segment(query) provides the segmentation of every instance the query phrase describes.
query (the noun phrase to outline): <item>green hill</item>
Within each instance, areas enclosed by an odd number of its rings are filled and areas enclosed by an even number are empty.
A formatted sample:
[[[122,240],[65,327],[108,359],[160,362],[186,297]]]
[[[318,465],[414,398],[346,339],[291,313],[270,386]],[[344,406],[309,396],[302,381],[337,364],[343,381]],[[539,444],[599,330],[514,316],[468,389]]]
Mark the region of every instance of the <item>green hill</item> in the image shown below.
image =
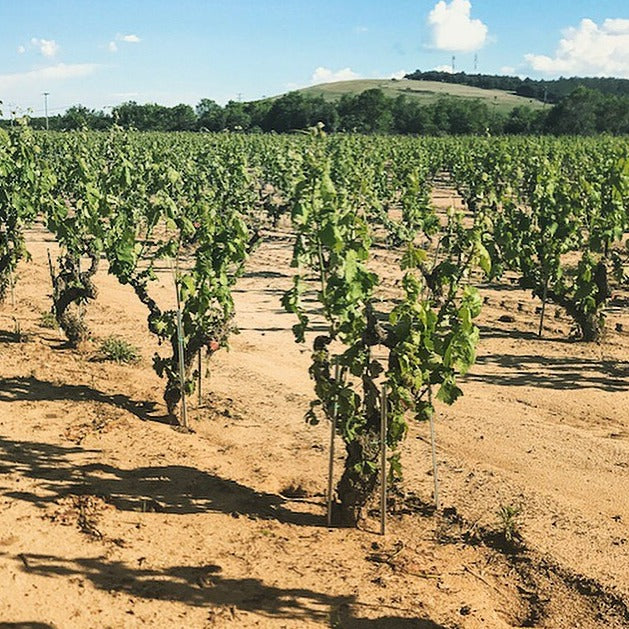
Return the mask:
[[[401,95],[420,100],[424,104],[429,104],[444,96],[449,96],[454,98],[477,99],[489,105],[494,105],[496,109],[505,112],[509,111],[517,106],[525,105],[533,109],[538,109],[544,107],[543,103],[535,99],[519,96],[505,90],[484,89],[463,85],[429,81],[402,79],[358,79],[360,80],[343,81],[316,85],[298,90],[305,95],[316,96],[323,96],[326,100],[333,101],[340,99],[344,94],[351,94],[355,95],[367,90],[377,88],[382,90],[388,97],[395,98]]]

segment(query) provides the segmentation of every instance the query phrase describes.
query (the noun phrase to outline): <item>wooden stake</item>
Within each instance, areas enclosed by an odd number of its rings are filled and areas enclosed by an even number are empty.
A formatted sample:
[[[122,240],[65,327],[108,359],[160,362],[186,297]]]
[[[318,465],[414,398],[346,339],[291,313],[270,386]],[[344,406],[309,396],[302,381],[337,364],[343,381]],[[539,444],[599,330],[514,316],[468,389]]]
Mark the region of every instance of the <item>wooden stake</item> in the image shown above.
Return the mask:
[[[78,308],[79,318],[82,322],[85,316],[85,305],[81,300],[78,304]],[[79,278],[80,278],[81,270],[81,258],[82,257],[78,256],[77,265],[77,273]]]
[[[52,260],[51,256],[50,249],[47,249],[47,254],[49,270],[52,288],[52,298],[53,304],[51,312],[55,315],[55,321],[58,330],[59,324],[57,320],[56,297],[56,292],[55,269]]]
[[[547,276],[545,279],[543,294],[542,303],[542,307],[539,326],[538,335],[539,338],[542,338],[543,330],[543,325],[545,313],[545,309],[547,298],[548,281],[549,281]]]
[[[172,267],[172,261],[171,266],[174,279],[176,296],[177,316],[176,323],[177,329],[178,351],[179,375],[180,380],[181,398],[182,405],[181,408],[181,424],[184,428],[188,428],[187,412],[185,388],[184,347],[183,340],[183,332],[180,302],[179,289],[176,272]]]
[[[380,427],[381,469],[381,480],[380,513],[381,511],[380,533],[384,536],[386,532],[386,524],[387,484],[386,461],[387,414],[387,385],[385,382],[382,387],[381,398],[381,423]]]
[[[47,253],[49,269],[51,280],[53,291],[54,294],[55,286],[55,275],[54,268],[51,256],[50,251],[51,250],[47,249]],[[53,298],[54,300],[54,296],[53,294]]]
[[[9,280],[10,286],[11,302],[12,308],[15,309],[15,290],[14,292],[15,283],[14,274],[12,269],[10,269],[9,272]]]
[[[329,528],[332,524],[332,510],[333,498],[332,494],[333,488],[334,458],[335,438],[337,422],[338,408],[338,394],[337,394],[334,401],[331,422],[331,429],[329,455],[328,481],[327,504],[327,523]],[[339,386],[340,366],[336,363],[334,377],[336,385]]]
[[[202,404],[202,356],[201,349],[199,349],[198,354],[198,407],[200,408]]]
[[[434,487],[434,500],[436,509],[439,510],[439,494],[438,471],[436,455],[436,446],[434,420],[434,408],[432,404],[432,388],[429,384],[428,391],[428,397],[430,406],[433,408],[433,413],[431,413],[429,422],[430,426],[431,445]]]

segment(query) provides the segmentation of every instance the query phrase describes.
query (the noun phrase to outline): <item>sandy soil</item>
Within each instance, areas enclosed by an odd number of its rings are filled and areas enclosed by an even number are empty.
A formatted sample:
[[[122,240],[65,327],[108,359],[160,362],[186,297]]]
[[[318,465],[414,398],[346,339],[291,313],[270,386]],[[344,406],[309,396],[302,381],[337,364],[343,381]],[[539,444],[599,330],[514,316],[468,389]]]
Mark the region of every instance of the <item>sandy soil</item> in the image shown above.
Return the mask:
[[[481,317],[482,334],[478,362],[463,382],[465,397],[453,407],[440,407],[437,427],[442,507],[436,514],[431,507],[432,478],[427,425],[413,426],[404,447],[404,493],[392,500],[387,536],[379,536],[376,510],[355,530],[327,529],[324,514],[328,426],[306,427],[302,417],[312,394],[308,348],[294,343],[290,330],[294,317],[283,312],[278,299],[290,283],[290,241],[279,233],[270,236],[255,253],[235,293],[241,334],[233,338],[232,349],[214,356],[201,407],[191,401],[192,434],[177,432],[165,419],[161,397],[163,384],[150,367],[156,345],[145,328],[146,313],[133,294],[102,269],[97,278],[100,294],[87,313],[96,340],[116,332],[142,349],[139,365],[118,365],[96,361],[97,343],[76,351],[65,348],[60,332],[41,327],[41,312],[49,308],[46,250],[55,246],[47,232],[35,228],[27,238],[32,261],[21,266],[14,309],[9,302],[0,307],[0,550],[0,627],[330,627],[385,628],[628,627],[629,621],[629,421],[627,312],[611,305],[607,338],[599,345],[567,342],[569,322],[551,306],[543,340],[536,339],[536,301],[509,284],[483,289],[487,302]],[[524,542],[521,549],[508,548],[497,512],[501,506],[521,509],[514,523]],[[157,292],[165,304],[175,296],[167,274]],[[15,343],[13,315],[26,338]],[[377,263],[386,271],[388,253],[381,251]],[[515,321],[498,321],[506,313]]]

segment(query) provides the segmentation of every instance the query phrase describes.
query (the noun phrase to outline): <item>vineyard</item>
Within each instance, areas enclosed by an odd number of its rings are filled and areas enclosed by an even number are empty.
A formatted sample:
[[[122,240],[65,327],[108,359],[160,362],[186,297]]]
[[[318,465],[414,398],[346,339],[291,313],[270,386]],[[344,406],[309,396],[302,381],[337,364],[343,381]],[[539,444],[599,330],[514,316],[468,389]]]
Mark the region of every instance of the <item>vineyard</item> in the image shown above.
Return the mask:
[[[0,575],[19,595],[0,594],[0,619],[35,626],[98,626],[473,627],[623,627],[629,623],[627,349],[629,286],[629,146],[622,138],[427,138],[326,135],[320,125],[299,136],[135,133],[115,127],[109,133],[40,133],[21,123],[0,133],[0,451]]]

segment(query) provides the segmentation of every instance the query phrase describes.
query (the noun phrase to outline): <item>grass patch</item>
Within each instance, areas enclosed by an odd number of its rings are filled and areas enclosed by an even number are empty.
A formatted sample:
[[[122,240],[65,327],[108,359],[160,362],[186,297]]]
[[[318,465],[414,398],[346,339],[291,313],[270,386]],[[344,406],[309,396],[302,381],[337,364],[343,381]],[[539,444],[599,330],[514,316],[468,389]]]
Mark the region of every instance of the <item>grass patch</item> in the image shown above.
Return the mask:
[[[40,316],[39,323],[40,327],[51,329],[56,329],[58,326],[56,319],[53,313],[49,311],[41,311]]]
[[[104,339],[101,344],[99,352],[101,360],[128,364],[137,363],[140,359],[139,349],[124,339],[118,336],[113,335]]]

